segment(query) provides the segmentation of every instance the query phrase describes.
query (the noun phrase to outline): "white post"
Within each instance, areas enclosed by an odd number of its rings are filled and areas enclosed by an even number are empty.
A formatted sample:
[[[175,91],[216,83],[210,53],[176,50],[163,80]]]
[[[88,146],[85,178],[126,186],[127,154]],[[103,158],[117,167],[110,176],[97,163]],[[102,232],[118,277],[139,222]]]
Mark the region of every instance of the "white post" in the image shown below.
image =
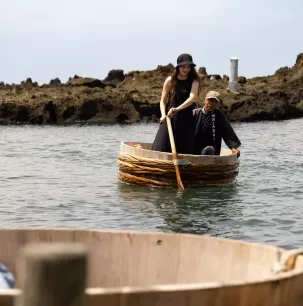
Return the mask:
[[[238,84],[238,58],[234,57],[233,57],[229,60],[231,61],[230,68],[230,73],[229,86],[229,90],[232,92],[237,92]]]

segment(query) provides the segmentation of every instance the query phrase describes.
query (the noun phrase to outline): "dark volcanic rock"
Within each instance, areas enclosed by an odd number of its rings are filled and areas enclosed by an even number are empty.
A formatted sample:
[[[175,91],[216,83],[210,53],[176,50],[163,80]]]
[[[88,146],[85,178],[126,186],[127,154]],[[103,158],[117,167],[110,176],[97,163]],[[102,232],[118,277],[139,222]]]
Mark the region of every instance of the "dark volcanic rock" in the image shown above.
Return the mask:
[[[111,70],[108,74],[108,76],[102,81],[105,83],[110,83],[116,85],[122,82],[125,78],[125,76],[123,70],[116,69],[118,70]]]
[[[45,103],[44,109],[44,113],[43,122],[47,124],[52,124],[57,122],[56,105],[52,102],[54,101],[51,101],[46,104]]]
[[[275,75],[282,74],[287,74],[289,72],[290,68],[286,66],[284,67],[282,67],[278,69],[275,73]]]
[[[223,75],[222,80],[225,82],[229,82],[229,77],[227,75]]]
[[[70,79],[67,83],[68,86],[84,86],[92,88],[96,87],[101,88],[107,87],[106,86],[101,80],[90,78],[82,78],[78,77],[76,78]]]
[[[63,113],[62,116],[64,120],[70,119],[75,113],[76,111],[76,107],[74,106],[70,106],[66,108]]]
[[[50,81],[49,85],[54,86],[60,86],[62,84],[59,78],[57,78],[50,80]]]
[[[244,76],[239,76],[238,79],[238,83],[240,84],[244,84],[248,81],[247,80]]]
[[[84,101],[80,108],[79,119],[82,120],[86,120],[90,119],[96,115],[98,113],[99,109],[99,102],[94,100],[90,101]]]
[[[38,83],[37,82],[33,82],[31,78],[27,78],[26,80],[21,82],[21,87],[27,89],[25,88],[37,87],[38,85]]]
[[[215,74],[211,75],[207,75],[207,78],[211,80],[220,80],[223,78],[219,75]]]
[[[119,114],[116,118],[117,123],[123,123],[129,120],[129,117],[124,113],[120,113],[122,114]]]
[[[167,65],[162,66],[164,65],[158,65],[156,70],[162,73],[166,73],[169,74],[173,72],[175,68],[171,63]]]
[[[29,121],[30,117],[30,113],[28,107],[24,105],[19,105],[17,108],[16,117],[13,119],[17,122],[27,123]]]
[[[167,65],[159,65],[156,69],[148,71],[132,71],[126,74],[121,70],[111,70],[104,81],[92,78],[84,78],[76,75],[63,85],[58,78],[51,80],[49,84],[40,86],[29,78],[19,84],[8,84],[0,83],[0,124],[18,124],[22,123],[41,124],[66,124],[81,123],[93,124],[135,122],[140,120],[157,122],[160,117],[160,111],[159,104],[164,80],[176,69],[171,63]],[[283,67],[277,70],[275,74],[270,76],[247,79],[243,76],[239,76],[239,92],[236,94],[228,91],[228,76],[224,75],[222,80],[221,75],[208,75],[205,67],[201,67],[198,71],[202,81],[201,96],[196,106],[202,106],[205,94],[210,90],[220,91],[222,102],[221,108],[231,121],[281,120],[293,118],[303,117],[303,52],[297,56],[294,67]]]
[[[200,67],[198,70],[198,74],[202,76],[207,76],[208,75],[205,67]]]

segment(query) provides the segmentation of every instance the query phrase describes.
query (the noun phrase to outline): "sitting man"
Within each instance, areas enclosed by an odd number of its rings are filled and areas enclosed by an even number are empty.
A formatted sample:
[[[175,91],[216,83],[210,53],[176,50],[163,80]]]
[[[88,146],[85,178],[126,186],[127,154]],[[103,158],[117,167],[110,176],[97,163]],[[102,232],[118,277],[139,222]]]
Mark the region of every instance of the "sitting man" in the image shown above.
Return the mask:
[[[226,117],[217,107],[220,102],[219,93],[215,91],[209,91],[205,97],[203,108],[198,108],[193,110],[195,124],[194,145],[194,154],[199,155],[220,155],[222,139],[223,139],[226,145],[231,149],[233,153],[237,153],[238,158],[240,156],[240,152],[237,147],[240,147],[241,143]]]

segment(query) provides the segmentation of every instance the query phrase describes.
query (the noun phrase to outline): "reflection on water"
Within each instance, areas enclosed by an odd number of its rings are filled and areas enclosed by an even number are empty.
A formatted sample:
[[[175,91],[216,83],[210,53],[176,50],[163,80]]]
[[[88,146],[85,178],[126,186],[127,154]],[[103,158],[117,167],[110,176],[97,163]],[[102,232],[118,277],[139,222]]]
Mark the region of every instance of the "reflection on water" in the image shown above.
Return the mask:
[[[216,188],[208,187],[189,189],[182,195],[177,194],[175,189],[163,189],[132,186],[117,182],[117,156],[121,141],[153,142],[159,124],[143,124],[106,126],[74,126],[64,127],[46,126],[42,127],[28,126],[17,127],[3,126],[0,130],[0,213],[1,227],[34,227],[38,226],[95,228],[127,230],[180,232],[204,234],[281,246],[286,248],[303,247],[303,145],[300,127],[303,127],[303,119],[280,122],[247,123],[233,124],[236,132],[242,142],[239,173],[236,185],[232,187]],[[287,139],[287,147],[283,140]]]
[[[237,190],[237,186],[227,187],[195,188],[189,189],[183,194],[178,193],[173,189],[151,188],[141,187],[119,183],[118,186],[119,196],[123,199],[122,208],[126,210],[139,210],[147,216],[152,216],[156,211],[163,219],[163,224],[157,226],[157,229],[172,232],[204,234],[208,234],[216,232],[216,227],[220,224],[232,222],[236,213],[239,218],[241,215],[241,208],[236,204]]]

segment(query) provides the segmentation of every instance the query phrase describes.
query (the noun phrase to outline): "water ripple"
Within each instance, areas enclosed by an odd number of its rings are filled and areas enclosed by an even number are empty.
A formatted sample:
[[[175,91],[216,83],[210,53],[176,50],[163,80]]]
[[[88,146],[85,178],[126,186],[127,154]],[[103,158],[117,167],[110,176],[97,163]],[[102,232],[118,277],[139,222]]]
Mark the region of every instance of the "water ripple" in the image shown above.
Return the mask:
[[[303,127],[303,119],[280,122],[246,123],[234,124],[234,128],[242,141],[239,176],[236,185],[230,188],[210,188],[190,189],[183,195],[176,194],[175,190],[160,189],[126,185],[117,180],[117,155],[121,141],[137,141],[152,142],[159,126],[155,124],[144,124],[107,126],[41,127],[26,126],[14,127],[5,126],[1,128],[0,137],[0,214],[2,227],[46,227],[50,226],[139,230],[144,231],[160,231],[204,234],[276,245],[288,248],[303,247],[303,221],[301,217],[303,213],[303,182],[302,178],[303,166],[303,145],[297,126]],[[283,139],[287,139],[287,146],[284,145]]]

